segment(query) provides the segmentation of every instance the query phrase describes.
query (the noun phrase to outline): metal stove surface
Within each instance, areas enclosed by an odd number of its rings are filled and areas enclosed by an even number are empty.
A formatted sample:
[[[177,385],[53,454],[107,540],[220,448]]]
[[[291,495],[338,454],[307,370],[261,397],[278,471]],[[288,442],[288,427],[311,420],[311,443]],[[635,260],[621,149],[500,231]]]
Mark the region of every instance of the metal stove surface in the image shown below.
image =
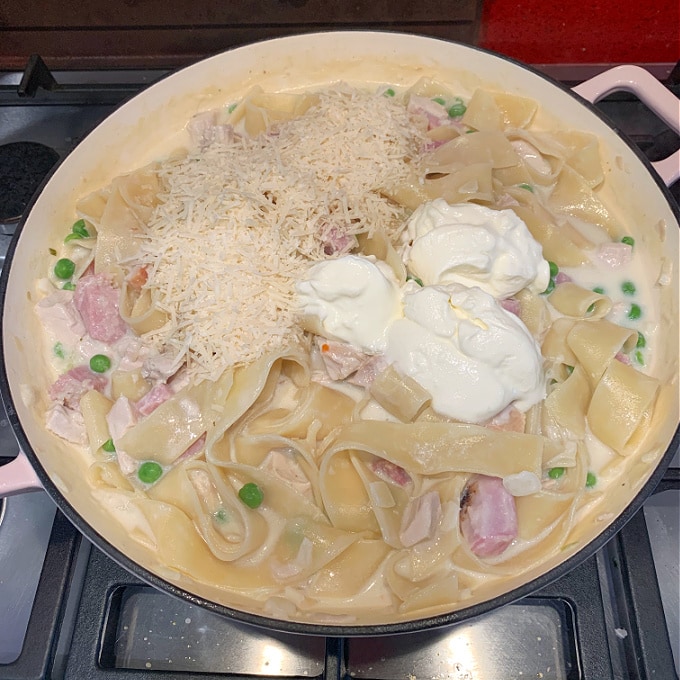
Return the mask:
[[[106,678],[112,680],[146,677],[169,678],[294,678],[390,680],[468,680],[542,678],[573,680],[677,678],[680,667],[680,587],[678,583],[680,498],[677,455],[659,494],[655,495],[614,540],[572,572],[531,597],[463,625],[419,634],[363,639],[308,638],[244,627],[154,590],[126,572],[77,534],[42,491],[7,499],[1,508],[0,539],[0,677],[4,680]],[[64,157],[83,136],[127,97],[164,74],[157,72],[56,72],[58,98],[15,73],[0,74],[0,144],[30,140],[45,144]],[[658,159],[668,145],[680,145],[629,95],[614,95],[599,105],[653,160]],[[0,464],[17,454],[16,442],[4,416],[0,420]],[[0,264],[17,223],[0,220]],[[23,86],[28,97],[18,99],[15,91]],[[680,182],[673,187],[674,197],[680,194]],[[49,90],[49,78],[37,81]]]

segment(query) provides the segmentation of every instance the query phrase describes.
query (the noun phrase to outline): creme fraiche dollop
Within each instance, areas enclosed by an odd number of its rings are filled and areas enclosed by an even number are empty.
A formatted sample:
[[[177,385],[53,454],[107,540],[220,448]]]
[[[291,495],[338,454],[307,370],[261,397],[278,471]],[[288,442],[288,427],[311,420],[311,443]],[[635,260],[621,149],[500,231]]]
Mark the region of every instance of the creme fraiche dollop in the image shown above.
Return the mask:
[[[543,258],[541,246],[532,236],[524,222],[511,209],[497,210],[470,203],[451,205],[440,198],[420,205],[408,220],[406,234],[409,243],[404,250],[404,258],[408,269],[426,285],[457,283],[470,287],[477,286],[497,299],[508,298],[526,287],[537,293],[543,292],[549,283],[550,275],[548,262]]]
[[[345,342],[369,353],[383,353],[386,347],[387,331],[392,321],[401,315],[401,293],[395,277],[390,267],[372,257],[349,255],[339,258],[320,262],[312,266],[307,273],[306,278],[297,284],[298,300],[302,307],[302,316],[308,329],[324,337]]]

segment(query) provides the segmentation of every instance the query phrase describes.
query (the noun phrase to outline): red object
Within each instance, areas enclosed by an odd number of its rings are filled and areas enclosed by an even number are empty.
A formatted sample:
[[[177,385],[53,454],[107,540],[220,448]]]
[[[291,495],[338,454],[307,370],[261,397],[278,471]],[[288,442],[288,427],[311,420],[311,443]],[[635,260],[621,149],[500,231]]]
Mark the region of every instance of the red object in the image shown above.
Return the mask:
[[[593,4],[583,3],[554,3],[547,0],[484,0],[479,45],[529,64],[559,64],[676,63],[680,58],[680,3],[676,0],[650,0],[646,3],[630,5],[629,0],[601,0]]]

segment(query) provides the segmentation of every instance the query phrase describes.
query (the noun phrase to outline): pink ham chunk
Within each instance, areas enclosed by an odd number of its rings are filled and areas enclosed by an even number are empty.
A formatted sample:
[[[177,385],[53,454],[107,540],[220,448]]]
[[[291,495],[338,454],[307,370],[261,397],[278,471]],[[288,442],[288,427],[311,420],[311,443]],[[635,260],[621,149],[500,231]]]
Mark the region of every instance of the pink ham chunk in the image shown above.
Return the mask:
[[[179,464],[188,460],[192,458],[198,454],[204,449],[207,437],[207,433],[204,433],[193,443],[176,459],[175,464]]]
[[[521,312],[521,305],[520,301],[515,298],[508,298],[499,301],[499,303],[503,309],[517,316],[519,316]]]
[[[429,98],[415,95],[411,95],[407,107],[408,112],[414,115],[421,117],[427,121],[427,130],[439,127],[445,124],[449,123],[449,116],[445,107]]]
[[[505,551],[518,534],[518,521],[514,497],[505,489],[502,478],[474,474],[466,486],[461,503],[460,520],[461,533],[475,555],[482,558],[494,557]]]
[[[83,320],[87,332],[93,339],[108,343],[114,343],[126,334],[127,326],[119,312],[119,289],[115,287],[108,276],[103,273],[89,276],[82,277],[77,283],[74,295],[74,303]]]
[[[149,392],[138,400],[135,404],[137,411],[142,415],[146,416],[153,412],[155,409],[174,395],[173,389],[164,383],[159,383],[152,388]]]
[[[412,484],[412,479],[406,470],[392,462],[382,458],[377,458],[368,465],[373,473],[384,481],[391,483],[403,488]]]
[[[337,226],[329,226],[322,238],[324,254],[328,256],[347,254],[357,246],[357,241],[355,236],[345,232]]]
[[[106,387],[108,383],[108,378],[93,372],[87,366],[83,365],[74,368],[59,377],[49,388],[48,393],[51,400],[55,403],[62,404],[68,408],[73,409],[78,409],[81,397],[87,392],[91,390],[103,391]]]

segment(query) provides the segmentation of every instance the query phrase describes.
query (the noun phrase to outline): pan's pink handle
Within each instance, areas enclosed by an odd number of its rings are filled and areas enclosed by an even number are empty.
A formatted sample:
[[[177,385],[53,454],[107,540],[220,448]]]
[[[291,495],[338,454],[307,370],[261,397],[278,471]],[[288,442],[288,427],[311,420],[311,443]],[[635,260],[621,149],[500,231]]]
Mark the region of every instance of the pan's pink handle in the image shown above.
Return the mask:
[[[627,91],[633,93],[676,133],[680,134],[680,100],[667,88],[645,69],[632,65],[622,65],[608,70],[573,88],[575,92],[592,103],[615,91]],[[668,187],[680,177],[680,149],[665,159],[651,164]]]
[[[0,498],[14,495],[25,492],[41,490],[43,488],[40,481],[24,453],[20,450],[16,458],[11,462],[0,467]]]

